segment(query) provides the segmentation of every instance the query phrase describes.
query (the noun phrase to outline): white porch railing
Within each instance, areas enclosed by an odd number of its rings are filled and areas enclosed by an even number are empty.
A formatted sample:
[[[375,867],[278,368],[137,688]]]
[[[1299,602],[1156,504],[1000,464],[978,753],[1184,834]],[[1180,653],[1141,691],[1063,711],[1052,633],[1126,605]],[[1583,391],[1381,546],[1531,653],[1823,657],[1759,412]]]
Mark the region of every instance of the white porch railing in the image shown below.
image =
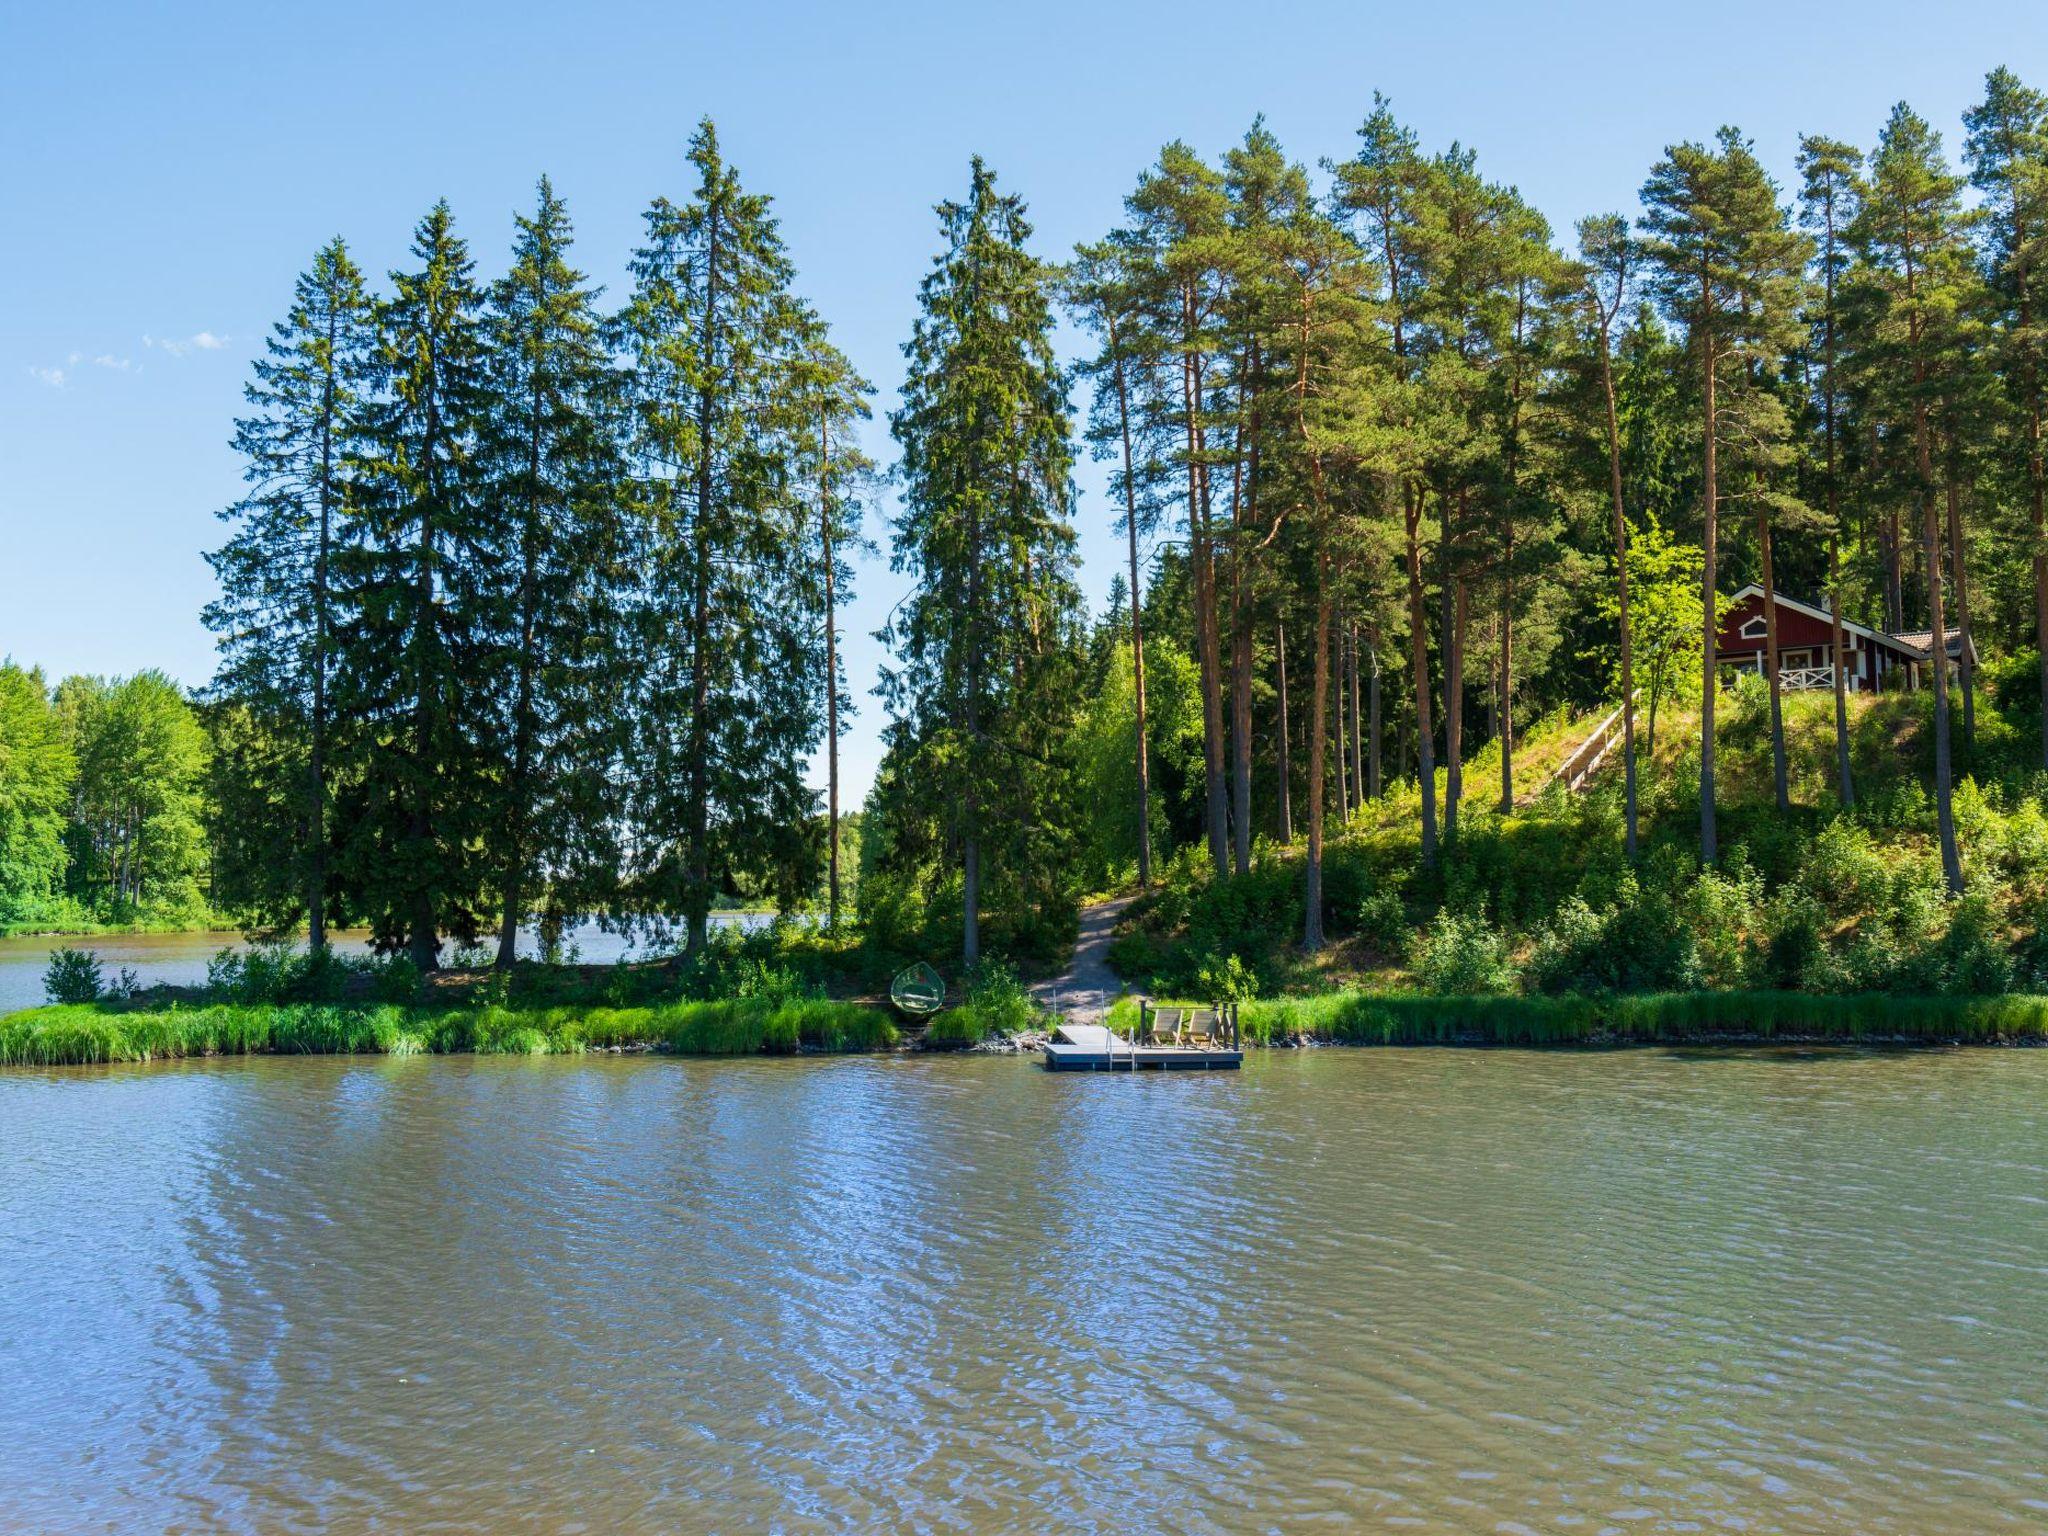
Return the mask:
[[[1781,668],[1779,675],[1781,689],[1793,691],[1823,689],[1832,689],[1834,685],[1834,668],[1830,665],[1813,667]]]

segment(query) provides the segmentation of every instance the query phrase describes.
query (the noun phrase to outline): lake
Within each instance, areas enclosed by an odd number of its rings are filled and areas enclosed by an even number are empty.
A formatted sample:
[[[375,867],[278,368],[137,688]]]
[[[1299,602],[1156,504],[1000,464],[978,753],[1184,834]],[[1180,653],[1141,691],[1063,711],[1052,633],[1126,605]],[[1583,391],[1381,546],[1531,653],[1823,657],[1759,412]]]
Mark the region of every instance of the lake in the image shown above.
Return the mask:
[[[48,1530],[926,1530],[1241,1531],[1976,1533],[2048,1527],[2048,1053],[1325,1051],[1256,1053],[1241,1074],[1055,1078],[1020,1058],[685,1059],[293,1058],[0,1074],[0,1528]]]
[[[246,941],[235,931],[166,934],[120,934],[0,938],[0,1014],[45,1003],[44,978],[50,952],[62,946],[96,952],[111,983],[123,968],[133,969],[141,985],[167,984],[193,987],[206,982],[208,962],[224,947],[247,948]],[[593,923],[581,924],[566,936],[579,959],[587,963],[608,963],[646,956],[628,937],[606,932]],[[336,953],[360,955],[369,953],[367,931],[337,932],[332,941]],[[712,923],[756,927],[772,921],[770,915],[755,913],[714,913]],[[520,954],[530,958],[538,949],[537,935],[522,933]],[[452,946],[444,948],[444,960],[452,958]],[[495,955],[495,938],[491,939],[488,952]]]

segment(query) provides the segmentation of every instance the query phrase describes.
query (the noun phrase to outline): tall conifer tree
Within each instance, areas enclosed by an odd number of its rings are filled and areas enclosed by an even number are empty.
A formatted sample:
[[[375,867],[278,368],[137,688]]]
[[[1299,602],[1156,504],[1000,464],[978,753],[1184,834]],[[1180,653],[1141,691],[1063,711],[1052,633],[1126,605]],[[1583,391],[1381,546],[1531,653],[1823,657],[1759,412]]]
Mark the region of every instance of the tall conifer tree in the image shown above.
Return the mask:
[[[203,614],[223,653],[211,694],[249,722],[236,734],[235,813],[221,821],[236,850],[229,893],[278,926],[304,919],[316,957],[327,944],[332,743],[331,693],[337,613],[334,555],[351,488],[373,382],[376,337],[372,299],[340,237],[323,247],[296,285],[292,308],[274,330],[244,392],[252,413],[238,421],[234,445],[244,458],[249,494],[221,515],[235,527],[228,543],[208,556],[222,589]]]
[[[997,192],[994,174],[976,158],[967,199],[938,206],[946,247],[923,282],[901,406],[890,421],[902,453],[902,509],[896,521],[892,567],[911,576],[913,589],[885,630],[896,664],[884,672],[883,693],[897,719],[890,732],[893,765],[950,826],[962,876],[962,958],[971,965],[981,953],[980,917],[986,887],[1044,889],[1057,873],[1046,864],[1071,813],[1055,758],[1071,706],[1071,638],[1078,599],[1072,582],[1071,451],[1066,381],[1053,353],[1049,271],[1025,249],[1031,232],[1021,199]]]
[[[492,289],[488,334],[493,408],[483,426],[481,462],[491,497],[506,520],[499,559],[504,728],[497,738],[500,805],[489,826],[501,910],[497,966],[513,965],[520,921],[544,894],[555,922],[606,899],[619,858],[613,800],[625,710],[625,651],[620,612],[630,587],[615,428],[616,383],[602,339],[596,292],[567,259],[574,235],[566,207],[543,177],[533,214],[519,217],[511,270]]]
[[[380,315],[380,394],[369,416],[366,457],[336,560],[349,612],[341,631],[335,690],[349,772],[346,850],[352,883],[380,948],[405,950],[423,972],[438,965],[441,937],[477,938],[490,878],[481,844],[496,801],[491,786],[499,682],[493,669],[502,622],[499,569],[507,544],[502,510],[485,489],[476,454],[490,399],[483,295],[474,280],[472,260],[444,200],[420,221],[413,240],[414,270],[392,273],[393,296]]]
[[[816,423],[805,420],[793,382],[803,340],[803,311],[790,292],[794,274],[767,197],[744,190],[706,119],[691,140],[689,158],[700,180],[689,204],[657,199],[646,215],[646,242],[633,257],[634,290],[619,325],[634,370],[631,445],[644,525],[635,825],[643,899],[661,912],[681,910],[692,953],[706,944],[709,913],[720,890],[776,870],[786,885],[805,854],[790,841],[813,823],[815,796],[803,779],[804,759],[818,741],[825,691],[820,687],[819,566],[809,553],[812,510],[791,492],[792,468]]]

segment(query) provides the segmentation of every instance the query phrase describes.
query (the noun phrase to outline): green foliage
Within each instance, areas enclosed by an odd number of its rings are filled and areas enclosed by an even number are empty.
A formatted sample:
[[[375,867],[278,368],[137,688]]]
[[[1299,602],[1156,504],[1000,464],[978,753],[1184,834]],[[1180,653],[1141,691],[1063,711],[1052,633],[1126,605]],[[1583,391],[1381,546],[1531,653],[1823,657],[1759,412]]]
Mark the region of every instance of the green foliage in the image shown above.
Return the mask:
[[[208,750],[204,731],[183,692],[162,672],[144,671],[122,680],[70,677],[57,689],[56,708],[66,730],[77,766],[66,838],[69,848],[67,885],[83,906],[102,920],[117,923],[198,923],[207,913],[199,879],[208,866],[203,819]]]
[[[1515,973],[1509,961],[1505,939],[1481,914],[1442,909],[1416,939],[1412,960],[1419,984],[1429,992],[1447,994],[1487,994],[1514,991]]]
[[[51,701],[41,672],[0,663],[0,931],[31,923],[51,910],[62,888],[67,855],[64,841],[65,815],[76,770],[74,745]]]
[[[83,1004],[97,1001],[106,990],[97,953],[60,946],[51,952],[44,976],[44,991],[52,1004]]]
[[[1247,1001],[1256,996],[1258,989],[1257,978],[1235,954],[1203,963],[1197,977],[1198,992],[1218,1007]]]

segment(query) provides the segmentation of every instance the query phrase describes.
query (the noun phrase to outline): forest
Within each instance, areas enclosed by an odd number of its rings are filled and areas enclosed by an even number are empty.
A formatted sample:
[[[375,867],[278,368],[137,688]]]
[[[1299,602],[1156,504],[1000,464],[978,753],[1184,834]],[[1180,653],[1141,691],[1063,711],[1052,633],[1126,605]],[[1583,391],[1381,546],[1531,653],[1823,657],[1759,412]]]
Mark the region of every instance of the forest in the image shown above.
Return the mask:
[[[1063,959],[1084,899],[1135,892],[1115,960],[1134,985],[1234,997],[1377,987],[1453,994],[1737,990],[1992,994],[2048,987],[2048,97],[1999,69],[1951,136],[1901,103],[1866,141],[1803,136],[1786,186],[1738,129],[1668,147],[1628,210],[1595,211],[1560,232],[1465,144],[1427,145],[1377,96],[1351,144],[1298,160],[1259,122],[1217,156],[1175,141],[1135,177],[1118,225],[1070,253],[1037,250],[1025,203],[979,158],[938,219],[882,465],[861,450],[877,392],[803,295],[768,196],[743,185],[706,120],[690,143],[687,199],[654,198],[617,303],[575,265],[568,207],[544,178],[499,276],[485,279],[445,202],[420,219],[406,268],[374,285],[339,238],[314,254],[252,375],[233,437],[247,476],[213,552],[218,673],[189,699],[158,673],[106,681],[0,668],[0,925],[217,919],[311,943],[355,925],[424,973],[480,941],[510,970],[527,923],[553,935],[586,918],[712,947],[711,913],[740,902],[811,914],[873,973],[918,956],[959,974]],[[1782,666],[1774,616],[1754,672],[1729,667],[1715,640],[1733,594],[1754,582],[1848,623],[1954,656],[1880,692]],[[871,539],[906,583],[873,687],[845,676],[840,611]],[[837,749],[850,711],[880,706],[886,755],[864,807],[841,807]],[[1098,613],[1083,602],[1074,543],[1082,519],[1116,529],[1123,565]],[[1557,770],[1610,713],[1614,750],[1575,788]],[[1104,505],[1077,494],[1080,454],[1106,469]]]

